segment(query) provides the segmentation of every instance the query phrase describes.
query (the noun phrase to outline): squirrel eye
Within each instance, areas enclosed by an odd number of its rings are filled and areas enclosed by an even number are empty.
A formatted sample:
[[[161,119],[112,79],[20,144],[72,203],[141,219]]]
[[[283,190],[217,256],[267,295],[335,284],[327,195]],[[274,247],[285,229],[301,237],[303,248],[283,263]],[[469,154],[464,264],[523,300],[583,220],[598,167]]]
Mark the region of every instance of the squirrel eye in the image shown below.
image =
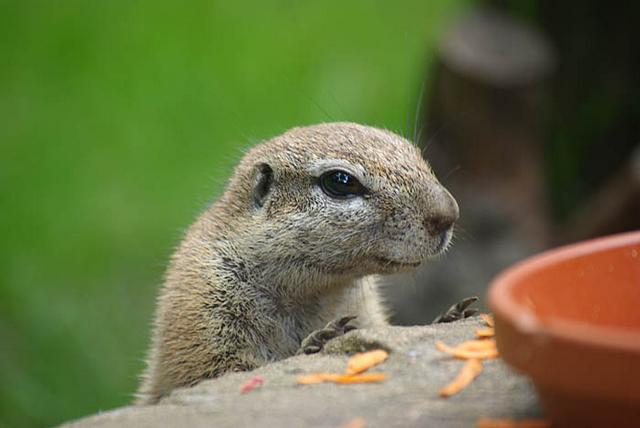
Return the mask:
[[[334,170],[324,173],[319,179],[319,184],[324,193],[333,198],[340,199],[344,199],[364,195],[367,189],[354,177],[350,173],[340,170]]]

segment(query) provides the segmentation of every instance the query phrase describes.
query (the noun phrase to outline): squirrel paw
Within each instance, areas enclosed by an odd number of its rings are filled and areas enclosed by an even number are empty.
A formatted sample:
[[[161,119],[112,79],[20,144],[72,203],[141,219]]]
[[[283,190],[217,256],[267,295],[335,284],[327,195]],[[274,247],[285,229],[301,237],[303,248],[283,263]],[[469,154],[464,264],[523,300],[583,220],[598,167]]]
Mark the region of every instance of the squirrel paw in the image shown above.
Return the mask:
[[[449,309],[435,318],[432,322],[432,324],[441,323],[445,323],[467,318],[477,315],[479,312],[479,310],[474,308],[467,308],[472,304],[479,300],[479,297],[473,296],[464,299],[450,307]]]
[[[334,338],[342,335],[357,328],[354,326],[348,323],[357,317],[355,316],[346,316],[329,322],[324,328],[315,331],[310,334],[302,341],[297,354],[311,354],[319,352],[328,341]]]

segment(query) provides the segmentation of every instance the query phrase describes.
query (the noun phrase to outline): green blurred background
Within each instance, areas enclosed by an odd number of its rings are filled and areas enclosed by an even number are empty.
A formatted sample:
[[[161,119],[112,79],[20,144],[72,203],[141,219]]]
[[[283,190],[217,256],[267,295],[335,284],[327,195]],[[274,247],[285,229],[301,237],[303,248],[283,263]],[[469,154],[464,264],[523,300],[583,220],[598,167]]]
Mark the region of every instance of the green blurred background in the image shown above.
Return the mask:
[[[463,0],[271,2],[121,0],[7,1],[0,1],[0,390],[0,426],[45,426],[130,402],[144,360],[155,297],[168,256],[183,231],[204,205],[218,193],[243,150],[256,141],[279,133],[292,126],[323,121],[350,120],[385,127],[404,134],[410,132],[419,88],[429,53],[443,27],[467,2]]]

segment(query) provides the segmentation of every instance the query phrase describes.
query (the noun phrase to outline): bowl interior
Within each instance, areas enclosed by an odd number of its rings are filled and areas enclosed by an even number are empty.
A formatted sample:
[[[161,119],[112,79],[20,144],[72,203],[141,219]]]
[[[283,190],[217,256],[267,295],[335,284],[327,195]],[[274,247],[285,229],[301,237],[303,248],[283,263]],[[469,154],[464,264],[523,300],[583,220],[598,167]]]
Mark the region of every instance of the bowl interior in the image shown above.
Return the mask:
[[[576,322],[585,326],[611,327],[621,331],[640,332],[640,232],[586,242],[551,252],[525,263],[517,278],[513,278],[507,291],[514,305],[527,308],[541,324],[548,325],[558,321]]]

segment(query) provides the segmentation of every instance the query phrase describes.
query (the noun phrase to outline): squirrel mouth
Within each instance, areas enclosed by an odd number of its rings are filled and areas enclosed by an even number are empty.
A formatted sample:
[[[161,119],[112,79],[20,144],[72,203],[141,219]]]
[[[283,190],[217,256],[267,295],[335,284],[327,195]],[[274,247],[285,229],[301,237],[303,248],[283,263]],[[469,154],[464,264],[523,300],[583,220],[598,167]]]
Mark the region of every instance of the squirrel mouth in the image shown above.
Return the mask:
[[[419,266],[422,262],[402,262],[389,259],[382,257],[375,257],[375,259],[377,263],[386,267],[404,267],[409,268],[413,267],[414,268]]]
[[[436,254],[441,254],[445,252],[449,247],[450,246],[453,234],[453,230],[449,229],[440,236],[440,239],[438,244],[436,248]]]

